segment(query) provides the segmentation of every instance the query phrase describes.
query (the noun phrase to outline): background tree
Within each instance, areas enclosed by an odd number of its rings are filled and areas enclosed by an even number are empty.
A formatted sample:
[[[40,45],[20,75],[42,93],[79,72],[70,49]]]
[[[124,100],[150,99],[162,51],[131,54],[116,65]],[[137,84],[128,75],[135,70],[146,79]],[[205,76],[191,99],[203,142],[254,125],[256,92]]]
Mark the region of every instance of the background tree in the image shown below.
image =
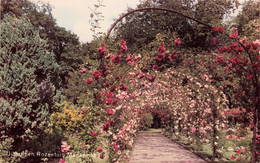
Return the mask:
[[[248,0],[250,1],[247,1],[243,4],[242,11],[235,17],[234,21],[234,25],[238,30],[240,35],[242,36],[246,36],[251,40],[259,39],[260,33],[260,18],[259,20],[260,14],[260,2],[256,0]]]
[[[196,48],[207,49],[211,38],[207,37],[211,31],[206,27],[201,26],[197,23],[172,13],[160,11],[145,11],[143,12],[135,13],[130,15],[125,18],[125,21],[120,22],[115,30],[115,38],[124,38],[129,44],[129,50],[138,51],[147,47],[145,46],[141,47],[142,45],[146,45],[154,40],[158,33],[167,34],[172,34],[168,37],[180,37],[185,44],[186,48]],[[168,0],[164,1],[160,0],[145,0],[140,2],[142,3],[136,8],[153,7],[157,7],[164,8],[173,9],[177,11],[208,23],[208,24],[213,25],[220,24],[224,18],[230,14],[232,10],[236,8],[238,4],[238,1],[230,1],[226,0],[216,1],[210,1],[202,0],[198,1],[188,0],[180,0],[176,1]],[[129,11],[133,9],[128,9]]]

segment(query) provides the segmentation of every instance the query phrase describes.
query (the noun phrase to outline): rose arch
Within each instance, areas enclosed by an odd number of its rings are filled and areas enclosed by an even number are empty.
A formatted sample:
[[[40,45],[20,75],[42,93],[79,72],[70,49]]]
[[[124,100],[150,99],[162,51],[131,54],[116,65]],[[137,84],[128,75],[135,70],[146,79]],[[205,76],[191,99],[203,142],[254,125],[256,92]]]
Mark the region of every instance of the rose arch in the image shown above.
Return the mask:
[[[97,108],[94,114],[98,117],[91,132],[93,144],[99,144],[99,146],[91,146],[92,151],[100,152],[100,158],[104,158],[106,154],[105,149],[109,152],[110,161],[116,161],[124,156],[129,158],[129,149],[131,149],[137,132],[147,120],[150,114],[157,115],[161,121],[165,135],[177,139],[184,138],[186,143],[195,145],[197,150],[201,150],[207,143],[212,151],[212,160],[222,157],[227,147],[224,142],[229,141],[232,145],[234,152],[230,159],[245,160],[251,156],[251,162],[255,161],[257,152],[256,147],[258,136],[256,133],[257,129],[257,116],[259,108],[259,57],[257,53],[259,45],[254,43],[241,42],[238,38],[237,30],[227,36],[237,42],[229,46],[220,48],[220,53],[200,53],[196,54],[188,53],[179,54],[177,50],[181,48],[181,38],[176,38],[174,51],[167,51],[164,42],[158,43],[158,49],[150,56],[143,56],[139,54],[128,54],[127,44],[125,40],[120,41],[120,50],[117,50],[115,54],[111,52],[106,48],[106,44],[109,38],[111,32],[118,22],[130,14],[147,10],[160,10],[177,14],[197,22],[208,27],[214,33],[213,42],[224,32],[223,28],[220,26],[213,27],[205,23],[171,9],[159,8],[140,8],[142,9],[133,10],[120,17],[110,28],[104,41],[98,50],[99,60],[95,70],[89,74],[86,81],[88,86],[93,89],[93,101],[90,102],[91,108]],[[247,141],[243,146],[238,144],[249,137],[245,134],[249,128],[252,137],[249,145]],[[109,143],[104,143],[103,139],[99,139],[99,135],[104,135],[107,139]],[[234,99],[231,99],[230,91],[234,91]],[[245,146],[250,146],[251,154],[250,154]],[[165,64],[168,64],[167,68],[161,69]],[[234,103],[236,99],[234,106],[230,107],[230,102]],[[81,69],[82,73],[86,73],[85,69]]]
[[[200,53],[200,59],[205,61],[202,63],[195,62],[197,58],[189,61],[182,60],[183,66],[188,66],[190,73],[182,72],[182,68],[178,69],[169,68],[160,78],[157,75],[156,65],[150,65],[150,70],[145,75],[139,68],[139,73],[129,75],[136,76],[139,80],[137,81],[132,81],[135,85],[136,89],[141,90],[141,95],[145,94],[145,98],[140,101],[142,107],[137,114],[140,114],[152,112],[160,116],[163,126],[174,134],[184,134],[193,141],[191,137],[195,135],[196,139],[195,142],[199,144],[199,139],[212,141],[213,156],[212,159],[222,154],[218,144],[219,135],[224,134],[219,131],[226,131],[231,119],[236,122],[246,118],[248,120],[242,124],[249,127],[253,131],[252,144],[252,157],[251,162],[255,161],[257,151],[256,147],[259,137],[256,133],[260,107],[259,102],[259,54],[256,53],[259,51],[259,44],[255,43],[246,43],[239,40],[236,28],[231,35],[224,34],[237,42],[230,46],[220,48],[220,54],[216,53]],[[252,82],[253,89],[252,94],[248,99],[253,103],[247,105],[252,109],[230,109],[228,98],[225,93],[225,82],[223,86],[216,85],[216,76],[211,74],[216,74],[219,78],[219,74],[215,69],[226,66],[225,69],[230,69],[229,73],[224,74],[222,78],[229,78],[229,74],[232,70],[239,74],[243,69],[245,75],[235,84],[243,86],[245,81]],[[141,12],[147,10],[157,10],[174,13],[194,21],[207,27],[214,33],[224,33],[222,26],[215,26],[214,28],[206,23],[174,10],[163,8],[150,7],[133,10],[123,15],[114,22],[108,31],[103,43],[108,40],[111,32],[116,25],[125,17],[136,12]],[[165,58],[165,48],[163,42],[158,49],[158,55],[155,60],[160,61]],[[179,57],[176,52],[171,54],[166,54],[170,60],[174,62]],[[235,53],[236,57],[231,56],[230,58],[219,55],[224,52],[231,53]],[[204,68],[195,70],[196,74],[191,66],[195,63]],[[151,84],[138,81],[143,78],[144,76]],[[126,50],[126,44],[121,41],[121,47]],[[176,47],[180,45],[180,39],[175,42]],[[245,60],[240,62],[239,59],[243,59],[238,55],[242,55]],[[248,110],[250,113],[243,117],[241,115],[246,113]],[[128,61],[132,57],[127,56],[126,60]],[[243,150],[240,147],[237,151]],[[155,75],[150,75],[151,71]],[[159,80],[154,81],[156,77]],[[242,97],[237,99],[241,101]],[[248,60],[251,63],[247,64]],[[239,106],[244,108],[244,105]],[[219,67],[215,66],[216,63]]]

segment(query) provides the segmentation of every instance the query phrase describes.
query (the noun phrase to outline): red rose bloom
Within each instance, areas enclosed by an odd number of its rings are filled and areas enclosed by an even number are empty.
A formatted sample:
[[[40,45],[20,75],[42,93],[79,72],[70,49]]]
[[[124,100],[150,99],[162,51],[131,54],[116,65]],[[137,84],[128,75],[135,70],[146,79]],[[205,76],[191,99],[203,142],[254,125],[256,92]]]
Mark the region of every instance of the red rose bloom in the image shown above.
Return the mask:
[[[135,60],[134,62],[133,55],[131,53],[130,56],[129,54],[125,60],[127,63],[127,64],[131,65],[135,65]]]
[[[213,27],[212,31],[214,32],[218,32],[222,34],[224,31],[223,27],[221,26],[216,26],[214,27]]]
[[[111,98],[106,98],[106,100],[104,102],[105,104],[110,105],[112,103],[113,99]]]
[[[112,92],[116,91],[116,85],[113,85],[110,90]]]
[[[113,98],[114,96],[112,92],[108,92],[106,95],[107,98]]]
[[[164,59],[165,57],[165,53],[158,53],[157,58],[156,56],[156,60],[160,61]]]
[[[156,58],[156,60],[160,61],[164,59],[165,57],[165,51],[164,44],[162,41],[161,45],[162,46],[158,48],[159,53],[158,54]]]
[[[221,47],[219,50],[219,51],[221,54],[226,51],[226,47]]]
[[[152,82],[155,80],[156,76],[157,75],[149,76],[147,75],[145,76],[147,80],[148,79],[151,83]]]
[[[120,86],[120,90],[125,91],[127,91],[128,87],[121,83]]]
[[[80,73],[86,73],[87,70],[85,68],[81,68],[80,71]]]
[[[116,151],[120,150],[120,146],[119,145],[115,145],[117,146],[114,146]]]
[[[109,109],[107,109],[107,115],[113,115],[114,113],[113,109],[111,108]]]
[[[153,71],[157,71],[158,69],[158,65],[153,65]]]
[[[88,78],[86,81],[87,84],[91,84],[92,82],[92,78]]]
[[[174,41],[175,45],[176,46],[180,46],[181,45],[181,41],[180,38],[176,38],[178,39]]]
[[[103,151],[100,155],[100,158],[103,159],[105,158],[105,153]]]
[[[251,81],[253,77],[254,76],[249,73],[247,73],[246,76],[246,81]]]
[[[162,46],[158,48],[158,50],[160,53],[164,53],[165,52],[164,43],[162,41],[161,45]]]
[[[217,38],[215,37],[214,36],[211,42],[211,45],[216,45]]]
[[[113,107],[114,106],[117,104],[118,100],[119,99],[114,99],[112,103]]]
[[[112,57],[112,62],[116,65],[118,65],[120,62],[121,57],[119,56],[121,55],[117,54],[116,55]]]
[[[100,145],[97,149],[97,153],[98,151],[99,153],[103,151],[102,147]]]
[[[111,54],[107,54],[105,57],[106,59],[110,59],[111,58]]]
[[[174,61],[176,59],[177,55],[177,53],[175,52],[173,53],[171,53],[168,58],[169,58],[170,61]]]
[[[107,121],[103,126],[103,130],[106,131],[108,131],[110,127],[111,124],[110,121]]]
[[[219,33],[221,33],[221,35],[224,31],[223,27],[221,26],[219,26],[218,29]]]
[[[127,50],[126,41],[122,39],[121,42],[121,47],[120,52],[124,52],[123,53],[127,52]]]
[[[63,143],[61,146],[61,151],[64,153],[68,153],[70,149],[70,145],[66,144],[68,143]]]
[[[129,54],[125,60],[128,61],[126,62],[133,60],[133,55],[131,54],[130,55]]]
[[[219,27],[218,26],[214,26],[216,27],[213,27],[212,31],[214,32],[218,32],[219,31]]]
[[[232,39],[236,39],[238,36],[238,30],[235,28],[233,31],[233,33],[229,35],[229,38]]]
[[[217,64],[221,64],[225,63],[224,58],[223,60],[222,56],[218,55],[217,58]]]
[[[241,148],[237,150],[236,153],[238,156],[240,154],[242,149]]]
[[[105,43],[102,43],[100,49],[99,47],[98,51],[100,55],[105,55],[106,49],[105,51],[104,44]]]
[[[144,77],[145,77],[145,73],[141,72],[137,77],[139,78],[137,79],[140,79]]]
[[[93,131],[91,131],[91,135],[94,136],[98,135],[97,134],[97,132]]]
[[[102,77],[101,76],[102,74],[100,72],[96,71],[92,73],[94,74],[93,75],[96,80]]]
[[[109,87],[110,84],[109,81],[106,81],[104,84],[105,87]]]
[[[133,66],[136,64],[134,60],[130,60],[132,61],[128,61],[127,64]]]
[[[61,159],[60,159],[59,163],[66,163],[65,160]]]

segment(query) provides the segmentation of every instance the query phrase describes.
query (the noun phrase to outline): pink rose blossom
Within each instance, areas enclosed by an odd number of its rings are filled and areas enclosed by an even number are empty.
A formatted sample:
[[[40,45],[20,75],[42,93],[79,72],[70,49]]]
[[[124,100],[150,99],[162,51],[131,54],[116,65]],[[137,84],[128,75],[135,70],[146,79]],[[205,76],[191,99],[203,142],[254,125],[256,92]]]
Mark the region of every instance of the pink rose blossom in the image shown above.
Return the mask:
[[[97,153],[98,151],[99,153],[103,151],[102,147],[100,145],[97,149]]]

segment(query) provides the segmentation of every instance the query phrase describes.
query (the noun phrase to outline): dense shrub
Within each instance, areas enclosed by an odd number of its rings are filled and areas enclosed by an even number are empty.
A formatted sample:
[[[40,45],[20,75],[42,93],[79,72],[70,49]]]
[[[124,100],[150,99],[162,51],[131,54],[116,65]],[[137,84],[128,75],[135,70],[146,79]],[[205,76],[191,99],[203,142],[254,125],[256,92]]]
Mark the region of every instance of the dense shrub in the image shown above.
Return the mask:
[[[56,101],[59,100],[59,92],[60,80],[58,76],[61,71],[60,67],[55,61],[53,54],[47,50],[46,41],[41,39],[38,32],[27,19],[23,18],[19,19],[13,17],[7,16],[1,21],[1,40],[0,75],[0,119],[1,143],[7,142],[7,138],[11,143],[8,149],[2,149],[2,145],[0,150],[9,151],[14,151],[19,152],[23,151],[26,143],[32,136],[35,133],[42,129],[45,125],[51,112],[53,112],[55,107],[53,107]]]
[[[93,108],[86,107],[78,108],[74,106],[67,103],[66,102],[61,112],[56,112],[51,115],[51,131],[53,132],[57,132],[61,134],[61,141],[64,141],[70,145],[71,149],[73,149],[73,153],[90,153],[94,150],[95,144],[93,143],[95,138],[91,135],[91,131],[94,130],[94,122],[96,121]],[[87,158],[82,158],[85,159],[89,159]]]

